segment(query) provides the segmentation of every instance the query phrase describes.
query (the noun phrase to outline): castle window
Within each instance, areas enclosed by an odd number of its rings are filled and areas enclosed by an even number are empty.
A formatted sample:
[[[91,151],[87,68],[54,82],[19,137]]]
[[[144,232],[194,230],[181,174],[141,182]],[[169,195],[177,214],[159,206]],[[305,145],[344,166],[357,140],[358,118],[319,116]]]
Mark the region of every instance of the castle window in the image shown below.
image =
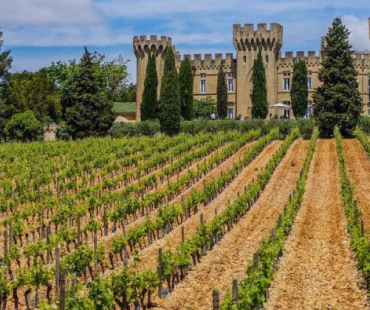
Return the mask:
[[[233,119],[234,118],[233,109],[234,108],[229,108],[228,111],[228,117],[229,119]]]
[[[228,107],[233,107],[233,102],[228,102]]]
[[[230,80],[229,78],[227,82],[228,84],[228,92],[234,92],[233,81],[232,77]]]
[[[246,56],[245,55],[244,57],[243,55],[243,62],[245,66],[247,61]]]
[[[290,91],[290,72],[283,72],[283,90],[286,91]]]
[[[308,90],[312,90],[313,89],[312,80],[312,73],[310,70],[308,73]]]
[[[200,93],[206,93],[206,75],[205,73],[201,73],[200,76]]]
[[[269,63],[269,56],[267,54],[265,57],[265,62],[268,63]]]

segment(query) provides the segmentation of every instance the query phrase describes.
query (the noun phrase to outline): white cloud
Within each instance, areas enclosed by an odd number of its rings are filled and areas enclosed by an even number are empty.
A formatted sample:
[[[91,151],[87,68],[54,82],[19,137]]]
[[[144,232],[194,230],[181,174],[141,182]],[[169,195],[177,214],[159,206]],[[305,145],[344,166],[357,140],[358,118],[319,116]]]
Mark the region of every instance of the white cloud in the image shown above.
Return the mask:
[[[351,33],[349,39],[350,43],[352,44],[354,49],[359,50],[370,50],[369,27],[368,20],[362,20],[357,17],[353,15],[345,15],[342,19],[343,22],[350,31]]]
[[[3,38],[7,45],[14,46],[31,46],[38,47],[61,46],[78,46],[91,45],[102,46],[131,43],[132,41],[133,34],[130,29],[124,28],[112,30],[107,25],[91,25],[89,26],[66,26],[61,28],[56,26],[42,27],[4,27],[4,34]]]
[[[0,20],[3,25],[47,25],[78,24],[95,23],[103,20],[103,15],[98,10],[93,0],[0,0]]]

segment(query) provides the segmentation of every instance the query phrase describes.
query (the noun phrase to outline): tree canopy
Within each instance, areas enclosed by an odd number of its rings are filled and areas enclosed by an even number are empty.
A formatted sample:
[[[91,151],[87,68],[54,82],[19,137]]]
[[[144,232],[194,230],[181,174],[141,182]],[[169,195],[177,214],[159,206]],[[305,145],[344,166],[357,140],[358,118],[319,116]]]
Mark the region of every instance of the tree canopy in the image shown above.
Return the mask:
[[[267,91],[266,88],[266,78],[264,65],[262,57],[261,49],[259,49],[258,56],[254,62],[253,73],[253,82],[252,105],[252,117],[254,118],[265,119],[268,113]]]
[[[193,106],[193,71],[190,60],[186,57],[182,62],[180,68],[179,74],[180,92],[181,114],[185,120],[191,120],[192,116]]]
[[[168,135],[177,135],[180,131],[180,124],[181,112],[179,90],[179,79],[177,71],[175,65],[174,53],[172,47],[168,47],[166,54],[164,66],[164,73],[162,79],[160,98],[159,107],[159,116],[161,132],[162,132]]]
[[[219,69],[217,83],[217,110],[218,116],[221,120],[227,117],[227,111],[228,107],[227,105],[228,95],[228,91],[227,87],[225,74],[221,65]]]
[[[144,83],[144,89],[143,93],[141,107],[140,105],[141,111],[141,120],[144,121],[158,118],[157,115],[157,101],[158,79],[156,67],[155,55],[153,55],[149,52],[148,56],[148,60],[146,72],[146,77]]]
[[[319,72],[319,79],[323,84],[318,89],[313,98],[314,104],[314,117],[322,136],[328,137],[332,137],[335,126],[338,126],[342,134],[350,134],[355,127],[358,121],[362,111],[362,103],[356,79],[357,73],[352,59],[353,54],[352,47],[348,41],[350,33],[342,23],[341,19],[336,18],[329,29],[324,47],[324,57],[321,68]]]
[[[290,94],[291,94],[291,100],[293,111],[295,118],[300,118],[304,117],[306,112],[308,100],[308,74],[306,62],[305,60],[299,60],[294,63],[293,72],[292,86]]]

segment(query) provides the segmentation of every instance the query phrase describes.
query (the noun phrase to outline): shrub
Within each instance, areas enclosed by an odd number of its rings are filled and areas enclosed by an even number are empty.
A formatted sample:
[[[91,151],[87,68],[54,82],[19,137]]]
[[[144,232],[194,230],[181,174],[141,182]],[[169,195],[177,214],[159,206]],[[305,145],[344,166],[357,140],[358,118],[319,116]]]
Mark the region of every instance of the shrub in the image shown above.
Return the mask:
[[[14,114],[10,120],[5,127],[5,134],[8,140],[15,140],[19,141],[26,142],[37,140],[42,140],[42,126],[40,122],[36,118],[32,111],[28,110],[26,112]]]

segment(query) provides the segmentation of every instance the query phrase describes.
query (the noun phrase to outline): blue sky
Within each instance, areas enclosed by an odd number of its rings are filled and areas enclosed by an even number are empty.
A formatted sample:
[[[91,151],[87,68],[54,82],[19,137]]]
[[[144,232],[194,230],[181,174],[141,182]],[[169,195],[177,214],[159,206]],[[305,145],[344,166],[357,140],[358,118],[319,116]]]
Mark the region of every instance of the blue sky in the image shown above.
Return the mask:
[[[50,65],[52,61],[80,58],[85,44],[90,49],[106,55],[110,59],[114,59],[120,54],[126,59],[130,59],[128,68],[132,81],[136,79],[136,63],[132,48],[132,38],[136,35],[162,35],[171,36],[173,43],[181,54],[210,53],[220,53],[235,52],[232,42],[232,24],[279,22],[284,28],[284,43],[282,51],[319,50],[321,36],[325,35],[328,27],[335,17],[341,17],[352,33],[350,40],[356,50],[370,50],[368,22],[370,15],[370,0],[364,0],[252,0],[88,0],[0,0],[0,26],[5,35],[3,49],[11,49],[13,58],[13,71],[34,70]]]

